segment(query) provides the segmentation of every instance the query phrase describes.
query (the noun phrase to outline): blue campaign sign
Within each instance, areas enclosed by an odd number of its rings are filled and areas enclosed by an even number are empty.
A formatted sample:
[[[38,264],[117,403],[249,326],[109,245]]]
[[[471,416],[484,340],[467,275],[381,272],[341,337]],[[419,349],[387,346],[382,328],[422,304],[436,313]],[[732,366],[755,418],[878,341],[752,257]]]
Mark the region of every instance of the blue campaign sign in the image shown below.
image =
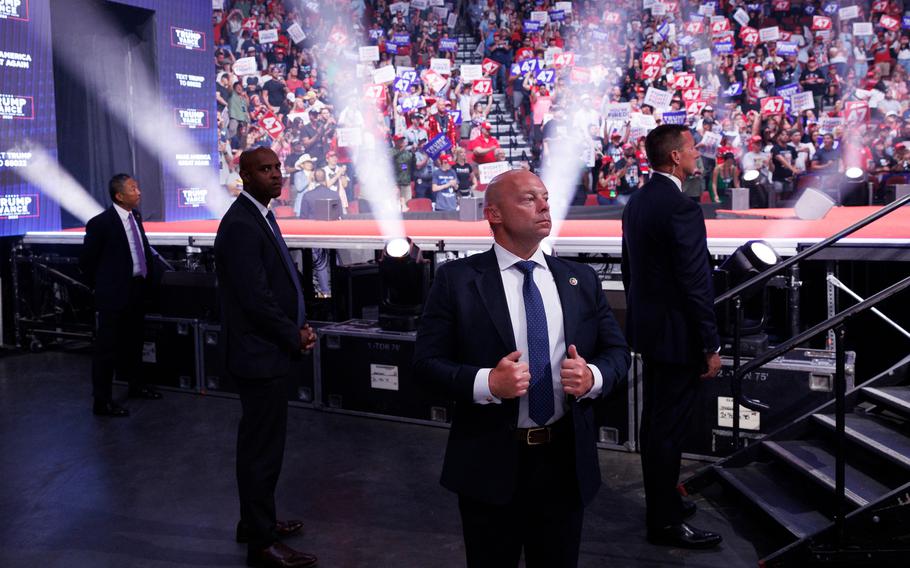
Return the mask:
[[[664,124],[681,125],[686,125],[686,110],[681,111],[665,112],[662,114],[663,122]]]
[[[770,70],[765,71],[764,76],[765,81],[768,83],[774,84],[776,82],[776,78],[773,71],[773,70],[768,69]]]
[[[798,45],[793,42],[777,42],[777,55],[796,55],[798,51]]]
[[[425,105],[424,99],[419,96],[412,96],[400,99],[399,105],[403,112],[408,112],[419,108],[423,108]]]
[[[910,15],[905,15],[902,17],[902,21],[901,25],[902,29],[910,29]]]
[[[510,70],[510,74],[512,77],[516,77],[522,75],[523,73],[521,69],[521,65],[518,63],[513,63],[511,66]]]
[[[452,148],[452,145],[450,141],[444,133],[440,133],[431,140],[426,143],[423,147],[423,151],[434,160],[438,159],[440,155]]]
[[[457,38],[444,38],[440,40],[439,47],[439,51],[448,52],[452,52],[457,51]]]
[[[394,34],[392,39],[397,45],[401,46],[410,45],[410,38],[409,34]]]
[[[791,83],[777,88],[777,94],[785,99],[785,101],[790,99],[788,98],[796,93],[800,92],[800,85],[797,83]]]
[[[384,35],[384,30],[380,29],[372,29],[370,30],[369,31],[369,37],[374,40],[378,40],[380,38]]]
[[[735,82],[737,83],[732,83],[724,90],[722,94],[728,97],[732,97],[739,96],[742,92],[743,85],[739,82]]]
[[[398,73],[398,77],[405,79],[413,83],[417,80],[417,72],[414,70],[403,71]]]
[[[804,9],[805,14],[810,16],[814,15],[816,11],[816,7],[813,5],[806,5]]]
[[[607,40],[608,36],[607,32],[598,29],[594,29],[591,33],[592,33],[592,39],[595,41],[602,42]]]
[[[733,43],[728,41],[724,42],[719,42],[715,44],[714,48],[716,54],[728,54],[733,53]]]
[[[553,69],[545,69],[536,74],[536,80],[540,83],[552,84],[555,80],[555,73]]]
[[[447,113],[453,121],[454,124],[459,125],[462,123],[462,118],[460,110],[452,110]]]
[[[552,10],[548,12],[550,21],[565,21],[565,12],[562,10]]]
[[[827,15],[831,16],[838,12],[839,6],[838,2],[829,2],[824,6],[824,11]]]
[[[683,72],[684,58],[682,57],[678,57],[671,60],[670,63],[673,68],[675,72]]]
[[[529,20],[523,20],[523,31],[526,33],[530,33],[539,32],[541,28],[541,22],[537,21]]]
[[[412,83],[411,81],[405,78],[398,78],[394,81],[393,86],[394,90],[401,93],[406,93],[409,89]]]
[[[392,42],[387,42],[385,45],[386,52],[392,54],[397,54],[398,52],[398,46],[396,43]]]
[[[531,72],[543,69],[543,62],[539,60],[529,59],[521,62],[520,67],[522,73]]]

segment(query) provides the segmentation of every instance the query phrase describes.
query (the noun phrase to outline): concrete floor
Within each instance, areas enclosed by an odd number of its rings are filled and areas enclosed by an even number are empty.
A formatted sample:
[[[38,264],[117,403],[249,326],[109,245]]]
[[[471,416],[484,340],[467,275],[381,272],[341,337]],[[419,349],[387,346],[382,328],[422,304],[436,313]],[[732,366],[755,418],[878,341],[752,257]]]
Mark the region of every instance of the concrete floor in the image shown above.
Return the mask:
[[[238,514],[234,465],[236,430],[241,405],[234,399],[166,392],[162,401],[128,401],[132,416],[127,419],[99,419],[90,414],[90,357],[77,353],[50,352],[0,356],[0,567],[104,567],[243,566],[245,547],[232,541]],[[464,567],[461,529],[454,495],[439,487],[438,480],[447,432],[443,429],[294,408],[290,410],[288,444],[278,497],[280,518],[302,518],[306,532],[287,541],[292,546],[318,555],[321,567]],[[724,534],[725,542],[718,550],[701,552],[651,546],[644,541],[644,503],[638,455],[603,451],[600,458],[605,482],[595,502],[586,511],[580,566],[649,566],[730,567],[756,565],[761,528],[736,509],[720,508],[702,498],[695,499],[700,509],[692,524]],[[125,388],[115,386],[115,397],[125,395]],[[702,465],[687,462],[687,472]]]

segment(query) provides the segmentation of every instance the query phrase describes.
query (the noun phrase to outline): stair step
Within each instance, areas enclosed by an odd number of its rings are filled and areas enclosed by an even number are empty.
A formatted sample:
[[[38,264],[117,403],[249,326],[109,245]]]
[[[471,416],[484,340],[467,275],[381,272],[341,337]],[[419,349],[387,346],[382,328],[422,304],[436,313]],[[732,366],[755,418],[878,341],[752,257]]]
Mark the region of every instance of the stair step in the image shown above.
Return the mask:
[[[904,386],[896,386],[892,387],[865,387],[861,389],[863,393],[876,402],[882,403],[906,416],[910,416],[910,387]]]
[[[825,448],[823,441],[811,440],[766,441],[761,442],[771,453],[793,467],[811,476],[832,492],[835,490],[835,455]],[[890,488],[847,463],[845,467],[845,482],[847,498],[858,507],[863,507],[889,492]]]
[[[800,539],[820,531],[830,525],[832,521],[811,504],[805,501],[805,488],[801,480],[783,475],[768,464],[753,463],[744,467],[734,468],[716,467],[716,471],[723,480],[739,492],[792,534]]]
[[[845,431],[847,438],[865,446],[888,459],[910,469],[910,438],[873,417],[850,413],[846,415]],[[832,430],[835,429],[835,415],[812,414],[812,418],[818,423]]]

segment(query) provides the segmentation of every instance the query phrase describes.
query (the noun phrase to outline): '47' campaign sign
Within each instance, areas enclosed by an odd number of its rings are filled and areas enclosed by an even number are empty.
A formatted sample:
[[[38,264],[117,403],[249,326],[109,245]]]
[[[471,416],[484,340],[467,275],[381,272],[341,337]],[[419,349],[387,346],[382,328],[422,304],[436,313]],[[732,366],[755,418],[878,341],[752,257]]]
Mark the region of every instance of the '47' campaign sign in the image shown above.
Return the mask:
[[[284,130],[284,126],[274,113],[271,111],[261,117],[259,123],[272,139],[277,139]]]
[[[784,102],[782,97],[778,96],[771,97],[766,97],[761,100],[761,115],[772,115],[781,114],[784,110]]]
[[[481,65],[482,69],[484,75],[490,76],[496,73],[501,65],[501,64],[493,60],[488,58],[484,58]]]
[[[484,96],[492,93],[492,80],[489,78],[485,78],[483,79],[475,80],[472,85],[472,93],[476,95],[480,95]]]

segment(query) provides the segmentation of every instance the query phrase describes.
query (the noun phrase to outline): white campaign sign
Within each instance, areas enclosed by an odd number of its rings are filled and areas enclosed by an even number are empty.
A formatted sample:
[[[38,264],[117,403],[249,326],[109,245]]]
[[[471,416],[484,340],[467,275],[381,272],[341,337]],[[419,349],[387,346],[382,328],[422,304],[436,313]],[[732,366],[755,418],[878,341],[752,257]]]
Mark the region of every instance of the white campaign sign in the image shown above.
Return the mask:
[[[363,46],[359,48],[359,61],[364,62],[370,62],[379,61],[379,50],[378,46]]]
[[[236,60],[233,65],[233,70],[235,74],[242,76],[255,74],[257,71],[256,57],[244,57]]]
[[[873,24],[870,22],[857,22],[853,24],[853,34],[856,36],[870,36],[874,35],[873,28]]]
[[[340,147],[357,147],[361,146],[363,142],[362,129],[358,127],[351,127],[347,128],[336,128],[337,140],[337,145]]]
[[[691,54],[696,65],[707,63],[711,61],[712,57],[711,50],[708,48],[705,48],[691,52]]]
[[[306,38],[306,34],[298,23],[295,23],[288,27],[287,32],[289,36],[294,43],[300,43]]]
[[[430,69],[442,75],[451,75],[451,60],[444,58],[432,58],[431,61]]]
[[[780,32],[778,26],[773,26],[771,27],[761,28],[759,31],[759,38],[761,42],[777,41],[780,37]]]
[[[262,30],[258,31],[258,39],[260,44],[264,44],[273,43],[278,41],[279,34],[277,29],[271,29],[267,30]]]
[[[394,66],[390,65],[385,66],[377,69],[373,72],[373,83],[380,84],[390,83],[394,81],[396,76]]]
[[[815,108],[814,100],[811,91],[805,91],[807,92],[796,93],[791,96],[791,109],[796,112],[801,112],[805,110],[811,110]]]
[[[840,21],[845,21],[859,17],[859,10],[858,6],[850,6],[848,7],[840,8],[838,12],[839,17]]]
[[[529,19],[532,21],[538,21],[546,24],[549,20],[549,16],[547,11],[532,11]]]
[[[483,74],[482,65],[478,64],[464,64],[460,66],[461,76],[464,81],[474,81],[483,78]]]
[[[645,95],[644,103],[650,105],[656,109],[661,110],[669,107],[671,102],[673,93],[668,91],[661,90],[653,87],[649,87]]]
[[[495,177],[500,174],[511,170],[511,165],[507,162],[491,162],[493,163],[479,164],[478,166],[479,182],[482,184],[488,184]]]

